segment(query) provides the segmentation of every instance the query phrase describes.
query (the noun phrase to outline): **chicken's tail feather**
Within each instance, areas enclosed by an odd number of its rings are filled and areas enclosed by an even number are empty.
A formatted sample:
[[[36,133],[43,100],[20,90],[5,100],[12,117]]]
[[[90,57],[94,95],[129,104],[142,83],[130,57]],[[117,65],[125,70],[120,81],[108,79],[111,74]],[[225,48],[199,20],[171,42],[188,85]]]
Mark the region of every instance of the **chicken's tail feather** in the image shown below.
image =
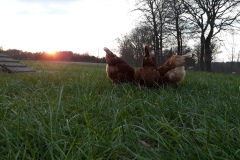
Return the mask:
[[[144,51],[145,55],[149,55],[149,50],[148,45],[144,45]]]

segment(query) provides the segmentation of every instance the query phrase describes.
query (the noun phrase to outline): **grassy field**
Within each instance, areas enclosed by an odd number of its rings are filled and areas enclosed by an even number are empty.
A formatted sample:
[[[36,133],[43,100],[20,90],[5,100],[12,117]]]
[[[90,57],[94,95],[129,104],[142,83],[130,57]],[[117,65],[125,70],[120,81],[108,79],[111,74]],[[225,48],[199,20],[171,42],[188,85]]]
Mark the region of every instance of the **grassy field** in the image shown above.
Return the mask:
[[[104,66],[97,66],[43,62],[23,62],[39,71],[34,73],[11,74],[0,72],[0,159],[91,159],[240,159],[240,77],[235,75],[214,74],[197,72],[187,72],[186,78],[178,88],[167,86],[153,89],[139,88],[133,84],[114,85],[107,79]]]

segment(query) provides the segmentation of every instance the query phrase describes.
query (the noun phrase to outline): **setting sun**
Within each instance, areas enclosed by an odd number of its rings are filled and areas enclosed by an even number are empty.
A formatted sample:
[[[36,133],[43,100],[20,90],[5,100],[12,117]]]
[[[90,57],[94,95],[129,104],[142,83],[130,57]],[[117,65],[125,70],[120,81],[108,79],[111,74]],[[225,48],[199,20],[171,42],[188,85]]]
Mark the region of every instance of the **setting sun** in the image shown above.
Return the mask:
[[[56,53],[56,51],[47,51],[49,52],[45,52],[50,55],[55,55]]]

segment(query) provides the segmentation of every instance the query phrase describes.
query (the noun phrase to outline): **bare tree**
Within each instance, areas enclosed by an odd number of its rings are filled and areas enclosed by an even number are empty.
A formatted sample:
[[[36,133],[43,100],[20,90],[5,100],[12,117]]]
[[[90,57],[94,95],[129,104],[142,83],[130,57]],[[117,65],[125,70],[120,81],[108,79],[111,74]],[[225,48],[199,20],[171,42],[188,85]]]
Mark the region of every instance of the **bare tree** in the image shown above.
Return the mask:
[[[240,15],[239,7],[240,3],[240,1],[238,0],[182,0],[183,3],[186,9],[188,14],[187,18],[191,21],[192,24],[198,27],[198,32],[200,33],[201,45],[200,66],[201,70],[211,71],[212,54],[211,49],[211,45],[213,37],[217,35],[220,31],[229,29],[235,27],[233,22],[237,22]]]
[[[157,60],[158,64],[161,64],[162,62],[162,58],[163,54],[162,53],[164,32],[163,34],[164,29],[165,19],[165,18],[168,7],[166,2],[168,2],[165,0],[138,0],[136,4],[136,9],[134,10],[138,10],[142,12],[145,18],[145,21],[142,23],[144,23],[152,29],[153,35],[153,41],[154,41],[153,45],[154,51],[157,56]]]
[[[122,59],[123,59],[128,63],[132,65],[134,65],[135,64],[134,53],[131,41],[129,35],[126,35],[121,38],[119,38],[118,37],[117,42],[119,45],[119,53]]]
[[[170,5],[170,9],[168,12],[167,29],[170,34],[174,37],[175,41],[174,43],[177,43],[177,53],[180,55],[184,54],[183,53],[183,32],[185,27],[185,21],[182,17],[185,11],[184,12],[184,7],[181,2],[181,0],[170,0],[172,1],[168,1],[169,7]]]
[[[173,0],[172,4],[172,8],[174,12],[175,23],[175,27],[177,35],[176,37],[177,37],[178,50],[178,54],[182,55],[182,34],[179,24],[180,26],[180,16],[182,11],[181,8],[181,3],[178,2],[180,1],[174,0]]]
[[[159,50],[159,44],[158,29],[157,18],[157,14],[155,5],[154,0],[138,0],[136,4],[136,9],[134,10],[138,10],[141,11],[144,15],[145,18],[148,25],[151,26],[154,37],[153,36],[155,52],[157,55],[157,60],[159,60],[159,54],[158,56]]]
[[[135,28],[131,31],[131,32],[120,39],[119,37],[117,40],[117,41],[119,45],[119,52],[122,58],[129,63],[136,66],[140,66],[142,58],[143,52],[143,44],[148,44],[150,47],[153,46],[153,39],[154,35],[152,35],[152,32],[150,27],[146,26],[140,26]]]
[[[214,60],[218,57],[216,56],[221,53],[220,46],[217,40],[218,39],[213,39],[213,40],[210,47],[212,55],[212,60]],[[196,60],[198,66],[198,70],[199,69],[201,70],[200,66],[201,50],[201,43],[196,43],[194,46],[193,50],[194,52],[194,56]]]
[[[158,63],[161,64],[164,62],[163,59],[163,46],[164,48],[163,42],[164,38],[164,34],[166,34],[166,22],[168,18],[167,16],[170,14],[168,14],[169,10],[169,4],[167,0],[154,0],[154,1],[156,8],[158,19],[157,17],[158,21],[158,26],[159,26],[158,30],[159,42],[160,47],[159,45],[159,56],[160,60],[158,60]]]
[[[153,35],[150,27],[148,26],[139,26],[132,30],[131,34],[130,35],[132,45],[133,43],[134,57],[136,60],[137,61],[136,66],[140,66],[143,54],[143,44],[147,44],[151,47],[152,47],[154,43],[153,39],[154,35]]]

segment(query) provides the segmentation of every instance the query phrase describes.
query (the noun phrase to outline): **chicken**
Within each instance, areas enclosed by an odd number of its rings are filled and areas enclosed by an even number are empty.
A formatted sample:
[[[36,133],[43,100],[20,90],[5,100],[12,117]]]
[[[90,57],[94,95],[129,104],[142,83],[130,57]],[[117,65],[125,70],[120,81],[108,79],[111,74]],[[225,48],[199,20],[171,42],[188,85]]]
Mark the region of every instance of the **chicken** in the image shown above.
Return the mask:
[[[148,47],[146,44],[144,47],[144,56],[143,58],[141,67],[135,71],[135,82],[139,85],[146,85],[148,87],[152,87],[156,84],[157,84],[160,77],[160,75],[157,69],[156,63],[155,56],[154,54],[150,54],[149,51]]]
[[[192,57],[192,55],[173,55],[172,57],[168,59],[165,63],[158,68],[158,72],[159,72],[161,78],[159,80],[160,83],[167,84],[174,84],[179,85],[181,82],[185,77],[186,73],[185,68],[186,60]]]
[[[132,82],[134,81],[134,72],[135,72],[134,68],[127,64],[125,61],[118,57],[107,48],[105,46],[104,50],[106,53],[106,58],[105,56],[106,62],[106,72],[108,77],[115,83]]]

